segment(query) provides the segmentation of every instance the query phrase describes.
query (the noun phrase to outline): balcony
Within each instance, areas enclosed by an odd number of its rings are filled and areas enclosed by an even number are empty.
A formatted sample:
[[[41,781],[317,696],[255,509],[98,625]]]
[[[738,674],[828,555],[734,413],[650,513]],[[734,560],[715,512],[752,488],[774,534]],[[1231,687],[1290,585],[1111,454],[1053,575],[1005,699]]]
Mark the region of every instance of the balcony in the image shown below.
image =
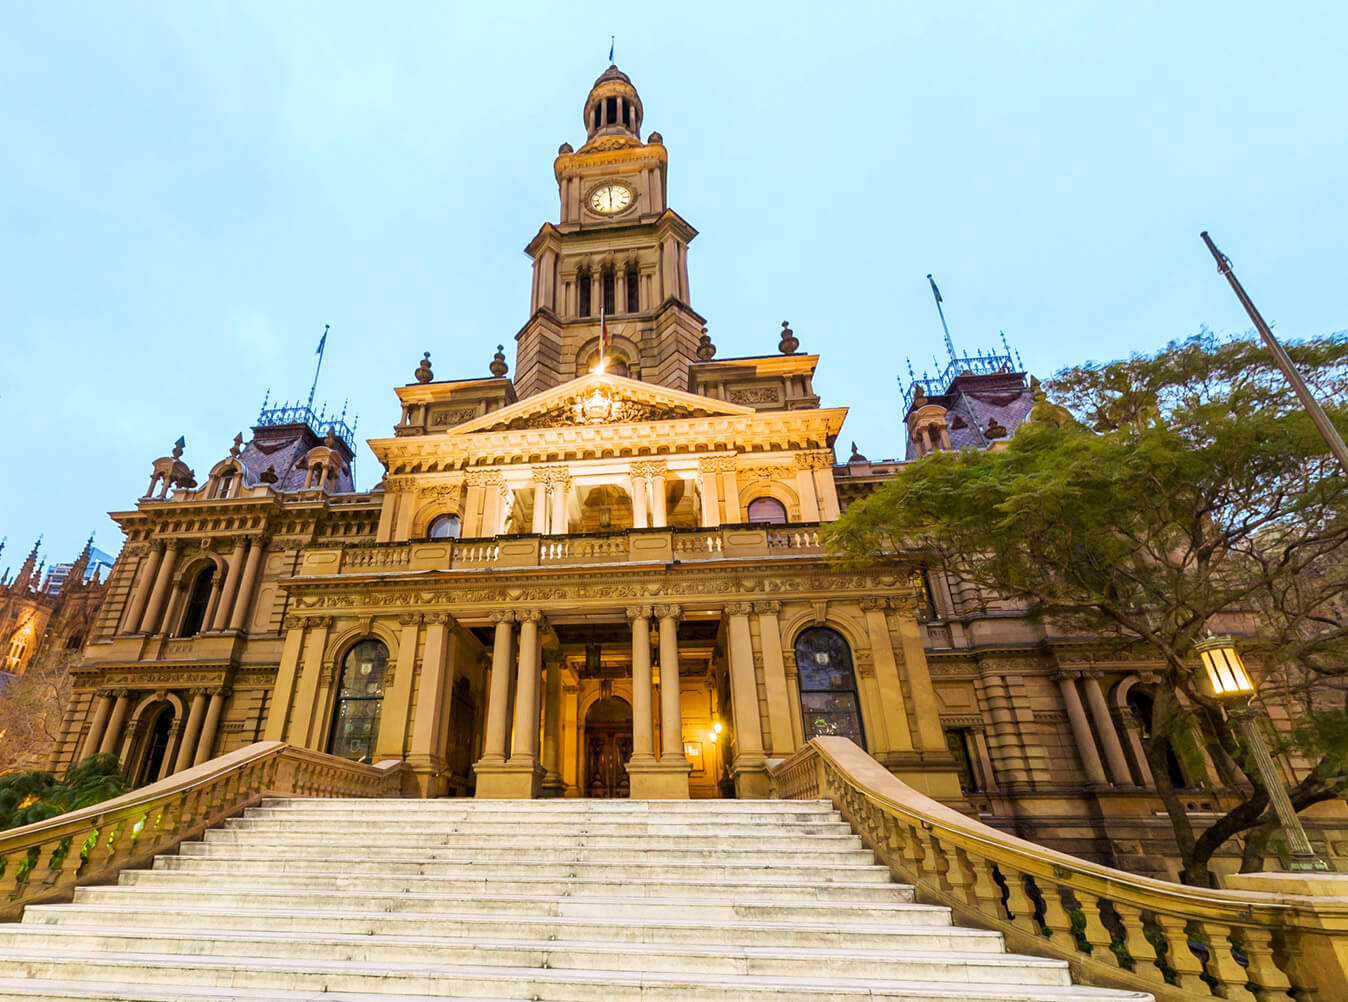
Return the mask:
[[[802,557],[823,555],[819,523],[768,526],[738,525],[693,529],[645,529],[603,534],[577,534],[562,536],[517,535],[478,539],[427,540],[391,543],[359,543],[307,547],[298,571],[299,576],[505,569],[550,568],[609,564],[697,562],[724,559]]]

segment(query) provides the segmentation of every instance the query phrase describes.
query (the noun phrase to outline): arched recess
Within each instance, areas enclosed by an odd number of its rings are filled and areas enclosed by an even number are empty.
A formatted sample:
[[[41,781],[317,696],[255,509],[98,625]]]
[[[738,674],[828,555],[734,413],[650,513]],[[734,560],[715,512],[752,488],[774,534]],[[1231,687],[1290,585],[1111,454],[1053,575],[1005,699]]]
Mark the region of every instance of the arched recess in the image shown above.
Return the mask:
[[[617,695],[609,695],[591,702],[584,714],[584,735],[582,744],[582,790],[585,797],[605,799],[630,796],[630,781],[625,768],[632,752],[633,730],[632,706],[628,701]]]
[[[204,499],[222,499],[238,497],[243,486],[243,467],[238,459],[228,458],[215,465],[210,471],[204,495]]]
[[[463,514],[461,506],[462,493],[455,497],[433,499],[422,505],[413,514],[409,528],[410,538],[414,540],[430,539],[430,529],[433,522],[443,516],[453,516],[459,518],[462,525]]]
[[[1136,723],[1139,746],[1150,738],[1153,732],[1154,700],[1152,686],[1134,681],[1122,694],[1123,705]],[[1188,789],[1199,785],[1190,774],[1190,769],[1186,767],[1172,739],[1166,735],[1163,747],[1167,768],[1167,774],[1173,787],[1177,789]]]
[[[361,762],[372,763],[377,739],[380,713],[384,696],[384,683],[390,663],[390,649],[379,637],[367,636],[348,646],[337,664],[327,750],[331,754]]]
[[[180,637],[192,637],[201,632],[207,625],[207,617],[214,592],[219,584],[216,580],[217,568],[213,563],[206,563],[197,570],[194,576],[188,579],[183,606],[176,633]]]
[[[739,486],[739,497],[737,501],[737,509],[739,520],[746,523],[750,521],[748,510],[750,504],[759,499],[769,499],[775,501],[782,506],[786,522],[800,521],[800,508],[798,496],[794,490],[779,481],[768,478],[756,478],[741,482]]]
[[[830,626],[808,626],[795,637],[793,649],[797,671],[805,739],[823,735],[848,736],[863,749],[867,747],[861,709],[862,704],[853,661],[852,648],[843,634]]]
[[[201,574],[208,566],[213,568],[211,583],[214,592],[218,595],[226,572],[226,563],[223,557],[209,549],[202,548],[195,551],[191,558],[183,560],[175,569],[171,581],[170,600],[164,614],[162,631],[171,636],[180,636],[191,588]],[[206,612],[208,617],[211,611],[208,605]]]
[[[632,497],[622,485],[614,484],[574,487],[574,499],[577,509],[576,520],[573,531],[580,533],[598,533],[622,531],[633,528],[634,522],[634,510]]]
[[[612,321],[609,321],[610,331],[608,350],[606,356],[610,361],[605,371],[611,374],[633,379],[640,379],[641,357],[639,346],[628,338],[612,333]],[[589,374],[598,363],[600,350],[599,338],[595,337],[584,342],[578,350],[575,357],[576,365],[575,373],[577,377]],[[621,361],[621,368],[615,363]]]
[[[185,720],[185,707],[181,698],[174,692],[145,693],[129,714],[124,733],[132,738],[123,745],[122,765],[123,773],[134,786],[144,785],[166,775],[165,764],[171,769],[172,760],[177,751],[176,742],[180,738],[182,725]],[[147,758],[152,752],[153,729],[161,722],[165,736],[162,754],[157,757],[158,764],[153,772],[149,769]],[[165,711],[169,714],[166,723],[160,720]]]

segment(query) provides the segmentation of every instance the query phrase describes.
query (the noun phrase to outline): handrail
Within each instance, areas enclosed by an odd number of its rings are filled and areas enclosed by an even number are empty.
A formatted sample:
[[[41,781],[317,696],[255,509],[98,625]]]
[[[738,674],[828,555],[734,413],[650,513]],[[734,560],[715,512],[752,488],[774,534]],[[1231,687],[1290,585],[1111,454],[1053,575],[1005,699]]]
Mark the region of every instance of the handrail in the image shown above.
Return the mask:
[[[142,788],[98,804],[0,834],[0,920],[17,920],[26,904],[69,897],[76,886],[112,881],[121,869],[141,865],[268,796],[349,797],[399,797],[405,763],[393,761],[367,765],[279,742],[259,742],[226,754]]]
[[[1305,895],[1197,888],[1128,873],[1062,853],[993,829],[929,798],[907,786],[847,738],[817,737],[772,770],[776,794],[787,799],[830,799],[867,844],[900,880],[913,884],[920,899],[950,907],[959,920],[1002,932],[1011,947],[1067,960],[1079,981],[1150,992],[1160,1002],[1198,1002],[1214,998],[1263,1002],[1288,1000],[1330,1002],[1348,998],[1348,900]]]

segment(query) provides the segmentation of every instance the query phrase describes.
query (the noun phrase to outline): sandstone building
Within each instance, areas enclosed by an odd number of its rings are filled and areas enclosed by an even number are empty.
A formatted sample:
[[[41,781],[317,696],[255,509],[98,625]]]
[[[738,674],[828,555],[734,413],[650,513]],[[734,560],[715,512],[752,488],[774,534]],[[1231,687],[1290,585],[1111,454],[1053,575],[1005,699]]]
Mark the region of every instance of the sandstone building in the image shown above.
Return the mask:
[[[719,359],[689,290],[688,251],[697,231],[667,204],[668,152],[658,132],[643,133],[644,106],[627,76],[610,66],[584,101],[585,143],[562,146],[553,165],[561,207],[526,246],[533,263],[527,320],[516,335],[513,379],[502,347],[479,378],[436,379],[428,356],[401,388],[391,434],[367,442],[385,473],[375,490],[355,491],[350,469],[358,446],[351,428],[301,407],[269,407],[198,482],[179,445],[154,464],[146,496],[114,517],[127,537],[81,663],[56,765],[97,750],[118,753],[134,783],[146,783],[251,742],[272,738],[368,761],[403,758],[413,769],[409,795],[498,797],[756,797],[768,793],[767,767],[816,734],[846,734],[911,786],[990,821],[1081,854],[1159,869],[1155,847],[1170,844],[1138,740],[1149,714],[1147,665],[1118,662],[1086,638],[1052,637],[1019,610],[987,604],[933,568],[899,565],[872,572],[838,571],[823,555],[818,530],[894,470],[894,464],[834,458],[847,410],[820,400],[811,385],[820,356],[806,353],[785,323],[775,354]],[[908,458],[941,448],[997,447],[1030,412],[1034,391],[1008,356],[990,355],[909,391]],[[1190,776],[1179,753],[1174,764],[1200,810],[1220,801],[1220,770]]]

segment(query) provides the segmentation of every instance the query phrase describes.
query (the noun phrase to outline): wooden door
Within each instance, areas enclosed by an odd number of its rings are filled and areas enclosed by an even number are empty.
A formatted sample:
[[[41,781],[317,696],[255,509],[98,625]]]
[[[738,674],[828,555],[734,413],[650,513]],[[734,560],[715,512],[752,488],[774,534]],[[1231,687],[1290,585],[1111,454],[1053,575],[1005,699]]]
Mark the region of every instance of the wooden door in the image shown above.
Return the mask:
[[[632,752],[632,734],[630,729],[590,724],[586,729],[586,773],[585,796],[596,798],[627,798],[630,794],[630,782],[626,768]]]

